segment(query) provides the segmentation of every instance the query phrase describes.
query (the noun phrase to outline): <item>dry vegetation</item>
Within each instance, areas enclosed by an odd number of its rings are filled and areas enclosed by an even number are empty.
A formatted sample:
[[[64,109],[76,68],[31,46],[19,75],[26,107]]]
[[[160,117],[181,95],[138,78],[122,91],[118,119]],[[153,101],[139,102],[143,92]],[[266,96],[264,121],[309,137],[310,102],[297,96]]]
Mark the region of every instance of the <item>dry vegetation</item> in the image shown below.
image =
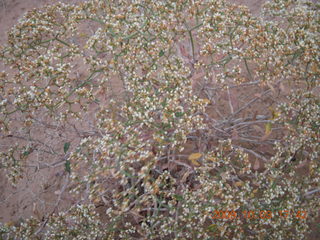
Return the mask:
[[[208,1],[91,0],[76,4],[51,4],[39,10],[30,11],[9,31],[7,43],[0,48],[0,58],[7,67],[0,75],[0,122],[1,132],[0,167],[17,191],[27,190],[32,195],[31,216],[0,223],[0,239],[281,239],[306,239],[309,233],[317,234],[320,190],[319,133],[320,124],[319,77],[320,67],[319,4],[311,1],[276,0],[267,2],[259,15],[254,17],[246,7],[231,4],[223,0]],[[230,211],[224,219],[215,219],[216,211]],[[9,196],[1,201],[11,201]],[[257,218],[250,218],[253,211]]]

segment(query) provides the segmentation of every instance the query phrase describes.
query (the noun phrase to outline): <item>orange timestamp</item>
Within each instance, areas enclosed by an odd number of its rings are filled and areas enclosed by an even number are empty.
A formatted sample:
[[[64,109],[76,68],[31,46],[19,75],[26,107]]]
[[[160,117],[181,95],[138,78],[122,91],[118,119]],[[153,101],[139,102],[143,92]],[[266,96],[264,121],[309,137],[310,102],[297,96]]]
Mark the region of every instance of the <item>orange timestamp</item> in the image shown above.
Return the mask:
[[[228,211],[216,210],[212,212],[211,217],[213,219],[222,219],[226,220],[243,219],[271,219],[275,217],[285,218],[306,219],[307,217],[307,211],[303,211],[301,210],[297,211],[287,210],[280,210],[276,211],[266,210],[250,210],[236,211],[232,210]]]

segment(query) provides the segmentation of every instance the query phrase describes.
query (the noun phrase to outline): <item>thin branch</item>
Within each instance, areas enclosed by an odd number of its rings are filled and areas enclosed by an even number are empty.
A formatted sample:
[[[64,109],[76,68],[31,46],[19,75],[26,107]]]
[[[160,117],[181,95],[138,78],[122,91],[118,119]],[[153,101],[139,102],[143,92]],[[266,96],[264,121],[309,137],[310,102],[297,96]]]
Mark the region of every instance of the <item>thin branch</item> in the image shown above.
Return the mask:
[[[270,89],[261,94],[261,96],[255,98],[250,101],[242,107],[239,109],[233,114],[228,118],[230,119],[238,114],[252,104],[258,100],[262,98],[261,97],[271,92],[272,90]]]
[[[233,106],[231,100],[230,92],[229,88],[227,88],[228,96],[229,105],[231,113],[232,114],[234,114],[234,111]]]
[[[233,147],[238,148],[244,151],[252,154],[258,158],[264,161],[265,162],[269,161],[263,156],[259,154],[252,150],[242,147],[234,145],[233,146]]]

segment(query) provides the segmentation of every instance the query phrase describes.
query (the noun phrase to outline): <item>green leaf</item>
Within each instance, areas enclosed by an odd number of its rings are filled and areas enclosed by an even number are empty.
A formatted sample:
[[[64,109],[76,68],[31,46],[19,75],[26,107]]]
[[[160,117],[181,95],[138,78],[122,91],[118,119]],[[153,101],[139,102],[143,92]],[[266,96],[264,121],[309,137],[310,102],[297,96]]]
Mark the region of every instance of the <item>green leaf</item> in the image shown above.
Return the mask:
[[[71,169],[70,162],[69,160],[66,160],[65,165],[65,171],[66,171],[70,174],[71,173]]]
[[[159,57],[162,57],[164,55],[164,51],[162,50],[160,50],[159,55]]]
[[[66,154],[69,149],[70,146],[70,142],[66,142],[64,145],[64,153]]]
[[[177,117],[181,117],[185,114],[182,112],[176,112],[175,115]]]
[[[207,227],[207,231],[214,232],[216,232],[218,230],[218,226],[216,224],[212,224]]]
[[[174,197],[179,201],[183,201],[184,200],[183,196],[178,194],[174,194]]]
[[[27,150],[23,152],[23,156],[25,156],[25,157],[29,155],[31,152],[28,150]]]

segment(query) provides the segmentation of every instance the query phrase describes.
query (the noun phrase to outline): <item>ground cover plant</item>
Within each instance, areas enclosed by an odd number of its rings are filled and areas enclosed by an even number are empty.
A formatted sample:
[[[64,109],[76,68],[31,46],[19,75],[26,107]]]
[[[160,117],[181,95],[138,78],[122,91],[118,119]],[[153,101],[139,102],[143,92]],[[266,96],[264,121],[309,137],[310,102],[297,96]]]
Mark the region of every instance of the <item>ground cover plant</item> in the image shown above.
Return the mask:
[[[0,58],[7,67],[0,75],[1,170],[16,188],[20,182],[38,182],[39,191],[34,195],[33,216],[0,225],[0,239],[305,239],[309,233],[318,231],[320,186],[319,137],[320,113],[319,88],[320,4],[312,1],[273,0],[266,2],[259,16],[253,16],[246,7],[232,4],[223,0],[187,1],[151,1],[147,0],[127,1],[88,0],[78,4],[54,4],[29,12],[9,31],[7,44],[0,48]],[[59,169],[59,174],[47,185],[41,183],[41,176],[51,169]],[[49,189],[52,193],[47,201],[41,194]]]

